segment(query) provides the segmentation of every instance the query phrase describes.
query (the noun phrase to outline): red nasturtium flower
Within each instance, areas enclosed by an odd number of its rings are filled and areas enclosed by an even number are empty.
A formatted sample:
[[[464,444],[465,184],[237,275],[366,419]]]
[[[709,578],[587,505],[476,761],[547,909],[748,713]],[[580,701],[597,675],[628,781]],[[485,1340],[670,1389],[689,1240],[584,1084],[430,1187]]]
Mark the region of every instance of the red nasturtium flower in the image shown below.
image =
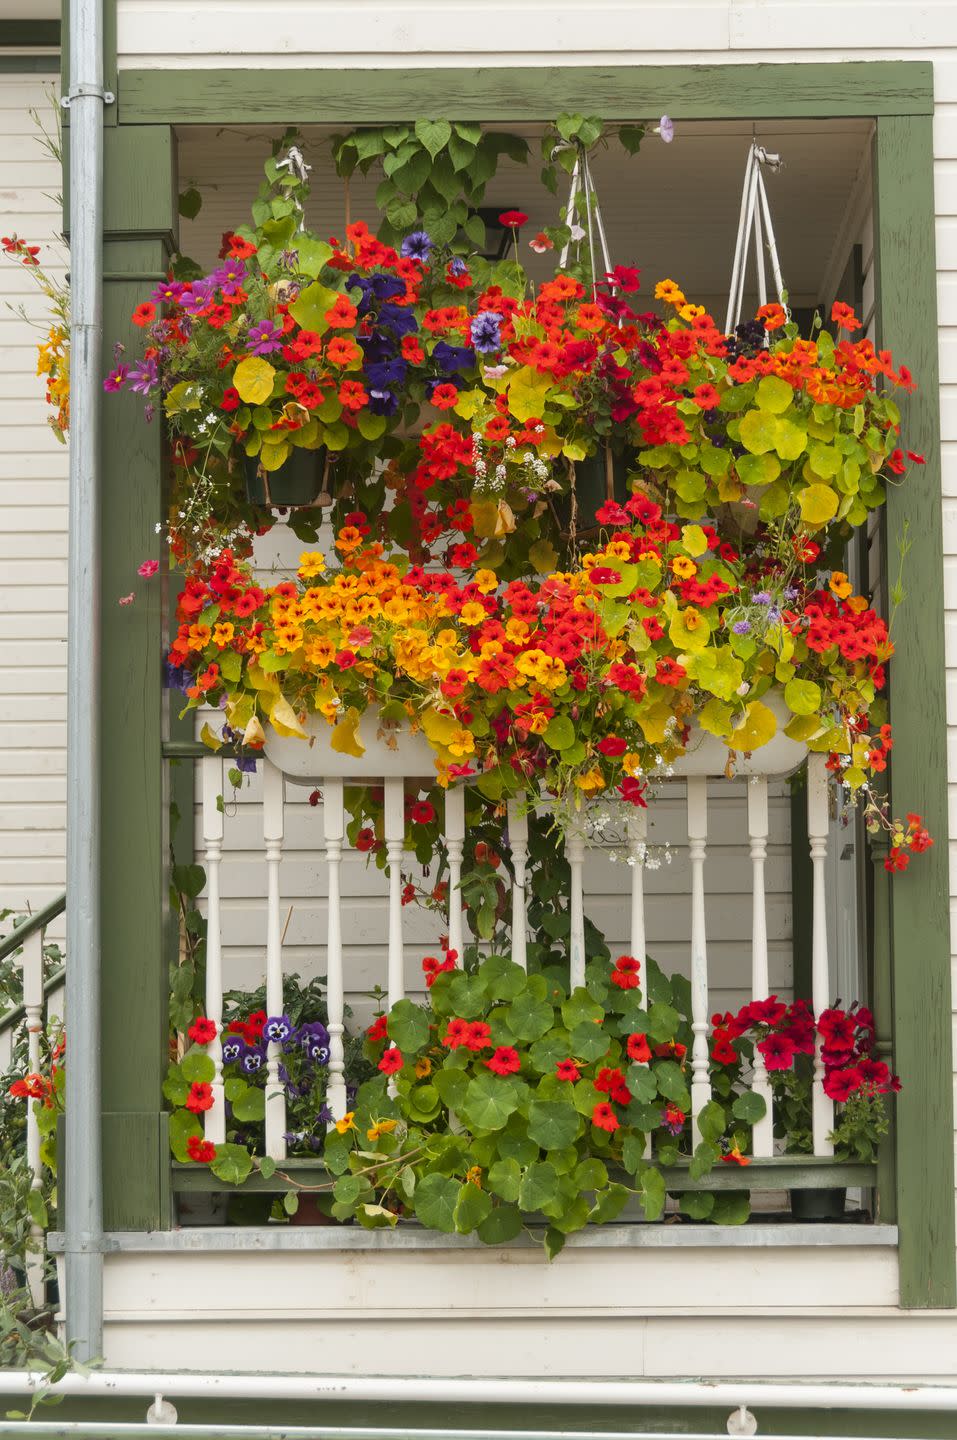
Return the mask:
[[[381,1040],[387,1038],[387,1016],[383,1014],[377,1017],[372,1024],[368,1027],[366,1032],[367,1038],[373,1041]]]
[[[638,988],[639,982],[640,962],[632,956],[624,955],[615,960],[613,971],[610,978],[613,984],[622,989],[633,989]]]
[[[404,1059],[400,1050],[396,1046],[386,1050],[378,1063],[378,1069],[385,1074],[394,1074],[401,1070],[404,1064]]]
[[[217,1027],[215,1022],[203,1016],[198,1016],[188,1030],[188,1037],[198,1044],[208,1044],[215,1040],[217,1033]]]
[[[572,1082],[576,1082],[581,1078],[579,1067],[573,1059],[569,1058],[558,1062],[556,1068],[556,1075],[559,1080]]]
[[[451,1018],[448,1023],[442,1042],[448,1049],[455,1049],[468,1044],[469,1022],[461,1018]]]
[[[611,1133],[620,1128],[620,1123],[610,1103],[602,1102],[595,1106],[592,1113],[592,1123],[595,1127]]]
[[[653,1056],[645,1034],[637,1032],[628,1036],[626,1047],[629,1058],[637,1063],[648,1063]]]
[[[468,1049],[476,1052],[488,1047],[491,1042],[491,1032],[490,1027],[486,1022],[478,1021],[473,1021],[468,1024],[466,1037],[464,1042]]]
[[[496,1074],[503,1076],[517,1072],[522,1065],[517,1051],[512,1047],[500,1046],[494,1052],[491,1058],[484,1062],[487,1067]]]
[[[211,1084],[205,1082],[192,1082],[186,1102],[186,1108],[194,1113],[204,1112],[212,1108],[214,1101]]]
[[[187,1155],[190,1160],[199,1163],[211,1163],[216,1157],[216,1148],[214,1144],[197,1136],[189,1136],[186,1145]]]

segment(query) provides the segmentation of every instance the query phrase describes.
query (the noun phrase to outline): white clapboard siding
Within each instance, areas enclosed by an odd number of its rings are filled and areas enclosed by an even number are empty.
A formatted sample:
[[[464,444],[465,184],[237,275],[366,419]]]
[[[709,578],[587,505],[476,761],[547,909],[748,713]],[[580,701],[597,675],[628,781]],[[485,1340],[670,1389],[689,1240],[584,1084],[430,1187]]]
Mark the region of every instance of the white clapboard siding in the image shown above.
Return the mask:
[[[39,909],[61,892],[64,886],[67,494],[67,453],[47,425],[43,381],[36,374],[36,341],[43,334],[14,311],[22,306],[31,321],[45,320],[45,301],[23,268],[0,256],[0,704],[0,909]],[[38,111],[51,128],[53,75],[0,74],[0,231],[40,244],[50,271],[62,269],[65,250],[55,242],[61,218],[54,199],[61,186],[59,168],[41,146],[30,109]],[[51,937],[62,935],[62,918],[51,929]]]

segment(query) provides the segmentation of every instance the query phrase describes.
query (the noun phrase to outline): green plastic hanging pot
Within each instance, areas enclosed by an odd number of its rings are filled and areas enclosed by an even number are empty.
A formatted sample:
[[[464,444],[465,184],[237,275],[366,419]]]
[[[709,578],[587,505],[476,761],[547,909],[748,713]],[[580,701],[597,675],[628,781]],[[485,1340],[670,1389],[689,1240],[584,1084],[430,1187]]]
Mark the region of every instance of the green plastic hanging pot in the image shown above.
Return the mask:
[[[323,491],[328,465],[328,452],[326,448],[309,449],[294,446],[282,467],[266,472],[260,467],[258,456],[244,458],[247,497],[251,504],[285,508],[294,508],[314,504]]]

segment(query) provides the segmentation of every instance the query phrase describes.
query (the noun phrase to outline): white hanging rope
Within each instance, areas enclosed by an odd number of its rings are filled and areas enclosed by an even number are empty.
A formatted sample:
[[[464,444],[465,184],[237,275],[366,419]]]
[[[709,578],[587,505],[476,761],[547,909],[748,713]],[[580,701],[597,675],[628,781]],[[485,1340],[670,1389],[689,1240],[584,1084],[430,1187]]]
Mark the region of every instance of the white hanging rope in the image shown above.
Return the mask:
[[[752,234],[754,241],[759,302],[762,306],[767,303],[767,263],[769,258],[778,301],[784,306],[784,287],[762,167],[777,169],[781,163],[780,156],[769,152],[753,140],[746,164],[725,326],[725,332],[731,334],[741,320],[748,256]]]
[[[588,246],[593,290],[599,279],[595,262],[595,230],[597,233],[605,274],[611,273],[611,261],[599,203],[594,186],[587,154],[582,150],[576,159],[571,175],[568,201],[565,214],[565,224],[570,231],[576,223],[576,203],[580,189],[584,200],[586,212]],[[559,267],[563,270],[567,264],[572,240],[570,235],[561,252]]]

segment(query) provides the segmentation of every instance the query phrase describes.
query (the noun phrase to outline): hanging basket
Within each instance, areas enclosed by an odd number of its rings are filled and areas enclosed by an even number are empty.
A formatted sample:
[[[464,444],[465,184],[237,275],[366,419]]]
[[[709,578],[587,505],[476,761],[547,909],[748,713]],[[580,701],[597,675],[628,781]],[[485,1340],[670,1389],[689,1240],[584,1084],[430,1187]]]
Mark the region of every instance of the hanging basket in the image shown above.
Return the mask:
[[[244,457],[244,466],[247,497],[251,504],[271,507],[290,508],[332,504],[332,496],[327,489],[331,455],[326,448],[309,449],[295,446],[281,468],[268,472],[263,470],[257,457]]]
[[[562,536],[565,540],[573,543],[577,538],[589,537],[599,526],[596,514],[607,501],[614,501],[622,505],[628,498],[627,475],[634,466],[635,451],[630,448],[618,453],[614,452],[610,444],[606,443],[593,455],[570,464],[570,490],[556,501],[556,509]]]

